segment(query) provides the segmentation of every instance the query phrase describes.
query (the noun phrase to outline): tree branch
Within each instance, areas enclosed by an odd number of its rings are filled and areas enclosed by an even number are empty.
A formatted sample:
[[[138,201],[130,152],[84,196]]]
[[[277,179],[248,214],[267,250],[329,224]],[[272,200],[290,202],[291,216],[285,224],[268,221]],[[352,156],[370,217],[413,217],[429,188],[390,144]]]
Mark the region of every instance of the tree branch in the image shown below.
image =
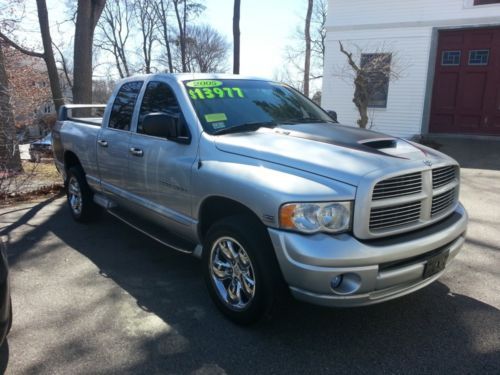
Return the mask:
[[[4,34],[0,31],[0,38],[9,45],[16,49],[24,54],[35,57],[44,58],[45,58],[45,54],[33,51],[31,51],[21,46],[9,38]]]

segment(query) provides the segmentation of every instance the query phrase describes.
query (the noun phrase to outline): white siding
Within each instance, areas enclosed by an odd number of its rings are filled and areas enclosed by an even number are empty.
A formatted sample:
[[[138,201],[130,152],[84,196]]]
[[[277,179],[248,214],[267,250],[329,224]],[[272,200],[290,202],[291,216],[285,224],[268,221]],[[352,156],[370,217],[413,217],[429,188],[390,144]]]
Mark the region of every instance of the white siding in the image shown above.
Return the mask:
[[[422,118],[431,38],[429,34],[433,31],[429,28],[398,29],[396,37],[394,29],[387,29],[375,30],[368,33],[364,31],[328,33],[327,50],[324,72],[322,104],[325,109],[333,109],[337,111],[339,121],[344,124],[355,125],[358,117],[358,113],[352,101],[354,90],[352,79],[346,78],[345,72],[349,70],[346,58],[339,50],[338,40],[342,41],[346,49],[355,52],[359,46],[364,53],[378,51],[382,48],[388,52],[396,52],[394,68],[401,71],[401,76],[398,80],[390,82],[387,103],[387,108],[375,108],[368,111],[373,130],[380,131],[403,137],[409,137],[420,133]],[[359,54],[355,57],[359,61]]]
[[[457,25],[472,25],[493,23],[498,24],[498,18],[500,14],[500,4],[473,6],[473,0],[329,0],[329,16],[327,22],[328,28],[336,28],[349,27],[352,31],[353,25],[366,28],[377,27],[384,24],[410,23],[414,26],[422,23],[436,26]]]
[[[358,118],[358,113],[352,101],[354,90],[352,80],[346,79],[347,64],[345,55],[340,54],[338,40],[342,41],[346,48],[354,53],[359,63],[359,48],[363,53],[378,52],[392,52],[397,54],[395,68],[403,71],[399,80],[390,82],[388,95],[387,108],[370,109],[369,113],[372,129],[407,138],[421,133],[431,54],[433,28],[439,27],[459,27],[500,24],[500,4],[473,7],[471,0],[330,0],[327,27],[327,40],[323,83],[322,106],[326,109],[336,110],[340,122],[347,125],[355,125]]]

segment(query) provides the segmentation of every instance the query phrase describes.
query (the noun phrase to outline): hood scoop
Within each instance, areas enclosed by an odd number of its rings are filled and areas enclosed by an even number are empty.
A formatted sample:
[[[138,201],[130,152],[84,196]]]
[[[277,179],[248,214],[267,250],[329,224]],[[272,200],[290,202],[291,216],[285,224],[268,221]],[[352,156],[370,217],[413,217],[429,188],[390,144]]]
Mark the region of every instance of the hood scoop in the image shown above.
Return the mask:
[[[385,139],[372,139],[359,141],[360,144],[373,148],[377,150],[381,150],[393,148],[396,148],[398,144],[398,140],[393,138],[389,138]]]

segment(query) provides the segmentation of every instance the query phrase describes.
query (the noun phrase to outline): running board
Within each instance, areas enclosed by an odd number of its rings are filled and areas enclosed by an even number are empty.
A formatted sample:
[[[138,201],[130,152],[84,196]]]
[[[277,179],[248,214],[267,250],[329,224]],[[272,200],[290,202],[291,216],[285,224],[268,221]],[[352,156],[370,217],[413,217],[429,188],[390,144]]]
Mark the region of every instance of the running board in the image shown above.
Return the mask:
[[[138,218],[123,210],[115,207],[107,210],[113,216],[142,233],[162,244],[166,246],[174,249],[183,253],[194,255],[198,257],[198,254],[200,245],[192,243],[170,233],[162,227],[145,219]]]

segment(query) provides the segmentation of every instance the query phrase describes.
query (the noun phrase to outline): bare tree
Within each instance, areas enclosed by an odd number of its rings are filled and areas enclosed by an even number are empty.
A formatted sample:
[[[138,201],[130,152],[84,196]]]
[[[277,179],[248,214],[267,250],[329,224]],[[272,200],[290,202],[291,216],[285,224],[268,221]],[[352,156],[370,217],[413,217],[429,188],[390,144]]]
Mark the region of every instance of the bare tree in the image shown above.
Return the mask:
[[[78,0],[78,4],[76,16],[75,36],[74,47],[74,60],[73,97],[73,103],[92,103],[92,52],[94,32],[98,21],[105,5],[105,0]]]
[[[131,75],[131,70],[128,57],[129,53],[128,45],[130,42],[130,32],[133,25],[133,10],[130,0],[108,0],[105,6],[97,26],[99,38],[94,44],[97,47],[108,52],[114,57],[116,68],[121,78],[127,77]]]
[[[358,110],[360,116],[357,122],[358,126],[362,128],[366,128],[369,120],[368,109],[370,105],[381,92],[387,94],[388,86],[389,82],[400,78],[402,70],[401,66],[396,62],[396,53],[390,52],[384,47],[365,54],[361,53],[361,48],[357,47],[360,62],[358,63],[352,52],[347,51],[344,47],[343,43],[339,41],[340,52],[346,56],[349,69],[342,73],[342,78],[345,78],[354,83],[354,91],[353,102]]]
[[[310,34],[308,39],[306,36],[306,27],[300,28],[298,27],[293,38],[295,41],[285,46],[285,61],[292,67],[294,72],[290,71],[290,75],[295,72],[302,82],[296,84],[296,86],[304,87],[305,72],[306,60],[305,62],[306,52],[306,41],[310,38],[310,55],[309,84],[314,80],[323,78],[323,65],[325,48],[326,28],[326,18],[328,6],[328,0],[314,0],[311,16],[310,25]],[[294,77],[293,82],[299,79]],[[307,17],[307,11],[306,15],[305,24]]]
[[[44,51],[40,52],[33,51],[22,46],[9,37],[0,30],[0,38],[7,44],[25,54],[29,56],[42,58],[45,62],[47,69],[53,102],[56,110],[64,103],[60,85],[58,71],[52,48],[52,42],[49,25],[48,14],[45,0],[36,0],[40,30]],[[13,23],[19,23],[20,19],[17,20],[11,19],[7,22],[13,30]],[[20,3],[19,1],[15,1],[11,4]]]
[[[178,26],[178,43],[180,51],[181,69],[182,72],[188,72],[187,57],[187,25],[188,21],[191,17],[195,17],[199,15],[205,8],[205,6],[198,2],[194,0],[172,0],[173,5]]]
[[[188,27],[186,35],[186,67],[187,71],[207,73],[205,72],[223,72],[227,70],[226,63],[230,46],[225,37],[209,25],[198,25]]]
[[[233,74],[240,74],[240,26],[239,28],[240,20],[240,16],[241,0],[234,0],[233,23]]]
[[[22,169],[18,144],[16,143],[14,116],[11,104],[11,100],[7,73],[5,67],[5,61],[2,47],[0,42],[0,125],[0,168],[4,169],[0,172],[3,173],[12,170],[18,171]]]
[[[141,47],[144,66],[143,70],[147,74],[151,73],[152,52],[154,44],[157,40],[156,30],[157,31],[158,14],[155,8],[155,0],[136,0],[134,3],[134,9],[138,20],[138,24],[141,35]]]
[[[171,3],[171,0],[159,0],[154,3],[155,8],[160,26],[161,42],[166,50],[168,69],[170,73],[174,73],[172,52],[171,45],[171,35],[168,18],[169,20],[168,14]]]
[[[36,0],[41,34],[44,51],[44,58],[47,68],[53,101],[57,112],[60,106],[64,104],[64,99],[62,94],[58,71],[52,47],[52,40],[50,32],[49,22],[47,8],[45,0]]]
[[[304,80],[303,89],[304,95],[309,96],[309,83],[310,77],[311,43],[311,38],[310,29],[311,21],[313,6],[313,0],[308,0],[308,4],[305,22],[304,36],[305,42],[305,46],[304,69],[304,77],[303,82]]]

